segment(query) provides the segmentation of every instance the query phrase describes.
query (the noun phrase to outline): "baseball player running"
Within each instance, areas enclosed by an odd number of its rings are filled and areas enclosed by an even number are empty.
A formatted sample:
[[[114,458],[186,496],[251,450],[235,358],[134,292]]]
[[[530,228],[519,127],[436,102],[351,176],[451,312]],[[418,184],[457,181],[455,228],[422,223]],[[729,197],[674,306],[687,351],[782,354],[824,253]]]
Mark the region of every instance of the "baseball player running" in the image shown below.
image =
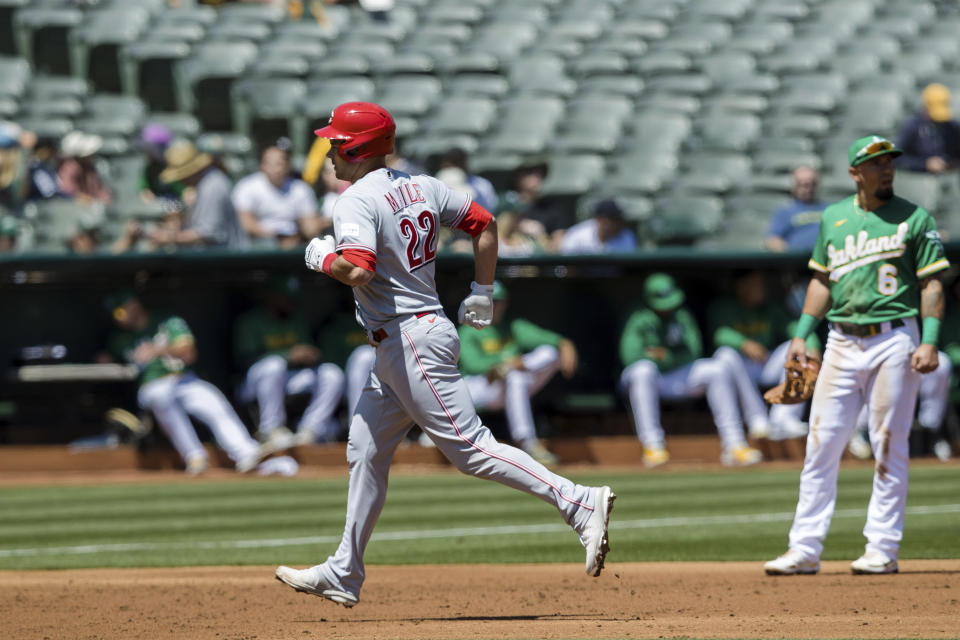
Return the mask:
[[[347,452],[350,472],[345,529],[338,550],[323,563],[301,571],[280,565],[275,576],[296,590],[320,596],[349,607],[357,604],[365,575],[363,554],[385,501],[389,468],[395,449],[415,422],[460,471],[525,491],[555,506],[586,548],[586,573],[599,576],[608,549],[607,524],[615,494],[607,487],[583,487],[550,471],[523,451],[497,442],[479,419],[457,365],[459,342],[455,326],[443,313],[434,282],[438,224],[459,229],[472,236],[475,260],[475,280],[459,311],[460,320],[480,330],[491,323],[492,293],[497,254],[496,222],[488,211],[429,176],[413,176],[386,167],[384,156],[393,150],[395,122],[387,111],[374,103],[350,102],[336,107],[328,125],[315,133],[331,140],[330,155],[339,178],[352,183],[334,205],[334,236],[311,240],[304,255],[307,266],[352,287],[359,317],[376,349],[376,361],[352,417]]]
[[[819,571],[819,560],[835,506],[839,462],[862,405],[867,404],[869,435],[876,463],[872,494],[863,531],[867,541],[864,554],[850,565],[854,573],[884,574],[897,572],[907,493],[909,456],[908,439],[921,376],[938,368],[937,342],[944,311],[943,288],[936,274],[949,267],[934,220],[926,210],[893,194],[894,158],[902,153],[892,142],[876,135],[856,140],[848,150],[849,172],[857,187],[856,194],[828,207],[822,217],[819,236],[808,265],[813,272],[788,358],[806,362],[805,340],[825,314],[830,323],[826,350],[811,405],[810,426],[795,518],[789,534],[789,551],[764,565],[767,574],[810,574]]]

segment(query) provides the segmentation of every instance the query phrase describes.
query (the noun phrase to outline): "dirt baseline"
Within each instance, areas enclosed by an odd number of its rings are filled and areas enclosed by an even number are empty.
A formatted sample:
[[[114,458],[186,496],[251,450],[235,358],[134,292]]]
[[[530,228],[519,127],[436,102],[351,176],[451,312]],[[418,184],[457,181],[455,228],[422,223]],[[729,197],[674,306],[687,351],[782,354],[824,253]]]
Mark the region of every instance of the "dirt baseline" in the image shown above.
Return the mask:
[[[5,639],[80,639],[183,638],[206,640],[297,638],[392,639],[571,638],[745,637],[750,638],[851,638],[956,638],[960,560],[916,560],[902,562],[900,575],[852,576],[847,562],[824,562],[820,576],[766,577],[759,563],[697,563],[611,564],[600,579],[591,579],[576,565],[371,566],[359,605],[349,610],[311,595],[298,594],[273,579],[273,567],[212,567],[202,568],[0,572],[0,611]]]

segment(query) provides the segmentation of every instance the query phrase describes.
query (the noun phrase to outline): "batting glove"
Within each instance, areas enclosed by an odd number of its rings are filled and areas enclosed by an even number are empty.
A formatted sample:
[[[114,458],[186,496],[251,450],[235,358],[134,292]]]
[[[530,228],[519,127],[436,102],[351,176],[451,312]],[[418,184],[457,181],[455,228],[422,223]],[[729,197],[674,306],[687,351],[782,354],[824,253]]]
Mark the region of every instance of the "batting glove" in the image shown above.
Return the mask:
[[[466,324],[477,329],[481,329],[491,324],[493,313],[493,285],[482,285],[471,282],[471,294],[464,299],[459,308],[458,319],[461,324]]]
[[[322,238],[315,238],[310,241],[305,250],[305,264],[307,268],[321,273],[323,270],[324,261],[330,254],[335,252],[336,246],[336,242],[334,236],[327,235]]]

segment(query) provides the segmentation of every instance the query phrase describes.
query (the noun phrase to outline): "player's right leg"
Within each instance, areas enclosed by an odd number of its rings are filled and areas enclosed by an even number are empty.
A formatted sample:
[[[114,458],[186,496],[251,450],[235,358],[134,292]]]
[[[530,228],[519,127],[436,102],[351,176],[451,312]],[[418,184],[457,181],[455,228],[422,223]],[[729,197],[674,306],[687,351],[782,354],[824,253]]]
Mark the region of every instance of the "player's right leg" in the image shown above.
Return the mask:
[[[255,362],[248,371],[241,394],[243,398],[256,399],[259,409],[258,435],[262,440],[266,441],[274,430],[286,424],[286,413],[284,404],[285,396],[285,387],[288,369],[286,360],[281,355],[269,355]]]
[[[297,428],[298,443],[323,442],[333,442],[337,440],[341,427],[340,423],[334,415],[342,397],[345,385],[345,376],[343,371],[334,363],[324,363],[313,369],[303,369],[296,372],[288,381],[286,391],[291,394],[296,393],[307,392],[311,393],[311,399],[302,416]]]
[[[713,359],[724,363],[735,386],[743,419],[747,424],[751,437],[762,438],[769,436],[770,426],[765,403],[760,393],[755,379],[749,373],[743,356],[737,351],[730,347],[722,346],[713,354]]]
[[[298,590],[325,597],[346,606],[351,606],[357,602],[365,576],[363,555],[385,502],[389,469],[395,451],[413,423],[396,400],[391,390],[382,386],[376,375],[372,374],[359,400],[351,422],[347,451],[347,459],[350,467],[346,520],[343,536],[336,552],[323,563],[303,570],[279,567],[276,577]]]

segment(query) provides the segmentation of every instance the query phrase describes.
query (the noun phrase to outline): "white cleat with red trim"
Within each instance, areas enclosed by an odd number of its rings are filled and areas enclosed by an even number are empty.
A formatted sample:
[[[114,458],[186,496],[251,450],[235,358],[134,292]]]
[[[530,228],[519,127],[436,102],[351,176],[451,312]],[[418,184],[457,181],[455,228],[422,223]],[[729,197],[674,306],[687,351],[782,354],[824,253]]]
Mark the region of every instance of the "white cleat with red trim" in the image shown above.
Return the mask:
[[[605,557],[610,548],[608,534],[609,518],[616,496],[608,486],[594,488],[594,509],[584,529],[581,539],[586,550],[586,573],[594,577],[599,576],[604,566]]]

